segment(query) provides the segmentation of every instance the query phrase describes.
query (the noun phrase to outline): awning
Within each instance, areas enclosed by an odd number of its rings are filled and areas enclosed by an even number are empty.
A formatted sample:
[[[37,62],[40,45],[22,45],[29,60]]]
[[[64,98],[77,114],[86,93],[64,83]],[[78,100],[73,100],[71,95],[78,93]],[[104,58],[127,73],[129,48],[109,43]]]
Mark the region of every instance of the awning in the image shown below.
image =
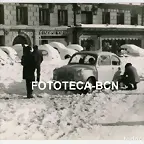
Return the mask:
[[[90,37],[81,37],[80,40],[92,40],[92,38]]]
[[[120,37],[122,38],[100,38],[103,40],[139,40],[139,38],[133,38],[129,37],[131,38],[127,37],[128,38],[124,37]]]

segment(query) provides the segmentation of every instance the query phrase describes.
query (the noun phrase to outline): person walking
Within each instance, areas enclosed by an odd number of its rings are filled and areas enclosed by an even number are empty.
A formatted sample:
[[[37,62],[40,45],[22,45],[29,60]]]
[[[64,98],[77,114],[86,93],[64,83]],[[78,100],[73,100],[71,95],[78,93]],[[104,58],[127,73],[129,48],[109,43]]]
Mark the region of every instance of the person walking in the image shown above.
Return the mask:
[[[33,48],[34,51],[33,52],[34,57],[36,62],[36,66],[37,76],[37,81],[39,82],[40,81],[41,69],[41,64],[43,60],[43,54],[38,50],[38,46],[36,44]]]
[[[131,63],[127,63],[125,66],[125,70],[124,74],[123,74],[121,79],[120,82],[121,82],[128,87],[125,89],[130,90],[136,90],[137,89],[137,85],[140,81],[140,78],[135,67],[134,66],[133,67]]]
[[[24,51],[25,51],[23,55],[21,60],[21,64],[23,67],[23,79],[27,80],[26,81],[27,99],[28,98],[33,98],[32,92],[33,94],[32,85],[32,81],[35,81],[35,76],[34,72],[35,72],[36,63],[33,55],[31,51],[31,47],[27,46]]]

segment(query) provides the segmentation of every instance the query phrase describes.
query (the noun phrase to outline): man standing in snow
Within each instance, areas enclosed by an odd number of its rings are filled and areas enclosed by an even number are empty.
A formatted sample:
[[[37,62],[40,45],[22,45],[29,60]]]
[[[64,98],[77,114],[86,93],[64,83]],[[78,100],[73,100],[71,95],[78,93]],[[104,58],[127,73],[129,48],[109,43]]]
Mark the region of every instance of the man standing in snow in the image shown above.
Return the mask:
[[[32,48],[34,49],[33,53],[36,63],[37,76],[37,80],[39,83],[40,79],[40,77],[41,73],[40,75],[41,69],[41,64],[43,60],[43,56],[41,52],[38,50],[38,46],[36,45]]]
[[[127,86],[127,90],[133,90],[137,89],[137,85],[140,81],[140,79],[138,75],[137,71],[135,67],[133,67],[131,63],[127,63],[125,66],[125,71],[122,77],[121,82],[125,84]]]
[[[36,64],[34,57],[31,51],[31,47],[27,46],[24,51],[25,51],[22,57],[21,62],[21,63],[23,67],[23,79],[27,80],[26,81],[27,97],[28,98],[33,98],[32,93],[33,92],[32,87],[32,81],[35,81],[35,75],[34,75]]]

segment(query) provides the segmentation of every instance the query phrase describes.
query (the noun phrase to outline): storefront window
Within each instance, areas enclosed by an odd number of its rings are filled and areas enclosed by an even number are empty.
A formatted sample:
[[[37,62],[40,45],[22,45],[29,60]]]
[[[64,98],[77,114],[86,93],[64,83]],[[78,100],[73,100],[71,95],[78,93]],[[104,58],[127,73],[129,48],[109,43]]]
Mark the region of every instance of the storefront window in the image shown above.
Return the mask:
[[[94,40],[88,39],[86,40],[81,40],[81,45],[84,49],[85,50],[89,51],[92,50],[93,50],[94,44]]]

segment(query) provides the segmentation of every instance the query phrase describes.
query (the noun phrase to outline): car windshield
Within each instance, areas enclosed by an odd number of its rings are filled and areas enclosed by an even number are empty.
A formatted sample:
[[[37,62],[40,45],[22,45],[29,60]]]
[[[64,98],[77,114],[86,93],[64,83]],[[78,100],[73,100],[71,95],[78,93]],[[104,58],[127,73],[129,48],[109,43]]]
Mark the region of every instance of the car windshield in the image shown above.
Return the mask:
[[[96,55],[88,54],[75,54],[77,55],[72,55],[74,56],[70,59],[69,64],[80,64],[91,65],[95,65],[96,64],[97,56]]]

